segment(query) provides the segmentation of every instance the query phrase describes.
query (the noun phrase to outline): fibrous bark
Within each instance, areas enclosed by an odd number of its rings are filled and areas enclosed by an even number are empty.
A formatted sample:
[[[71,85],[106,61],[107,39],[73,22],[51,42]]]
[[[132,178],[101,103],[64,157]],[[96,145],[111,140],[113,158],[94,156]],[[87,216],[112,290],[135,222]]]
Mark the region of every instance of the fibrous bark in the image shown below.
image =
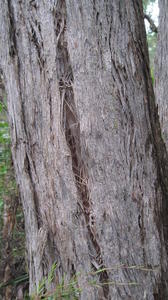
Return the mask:
[[[57,275],[58,281],[64,272],[70,276],[79,271],[86,273],[92,268],[114,268],[100,273],[98,280],[102,288],[98,289],[91,288],[83,276],[79,277],[79,284],[83,289],[80,299],[167,299],[167,254],[165,245],[167,240],[165,228],[167,220],[163,216],[167,208],[167,176],[166,151],[162,141],[150,74],[141,1],[93,1],[89,0],[79,1],[70,0],[46,1],[19,1],[9,0],[0,2],[1,31],[0,56],[1,66],[6,82],[12,139],[15,168],[24,210],[30,278],[30,294],[43,276],[48,273],[54,261],[58,262]],[[103,284],[111,281],[116,284]]]
[[[167,89],[168,67],[168,54],[167,56],[168,50],[168,5],[167,1],[161,0],[159,2],[159,21],[158,34],[157,51],[155,61],[155,93],[156,99],[159,115],[163,140],[164,140],[167,150],[168,148],[168,100]],[[163,205],[163,209],[164,213],[163,212],[162,217],[164,224],[164,228],[165,236],[167,236],[167,230],[168,226],[167,221],[167,217],[168,213],[166,200]],[[167,187],[166,181],[164,186]],[[167,248],[167,242],[166,245]]]
[[[168,14],[168,5],[167,1],[161,0],[159,2],[159,24],[157,49],[157,53],[155,61],[155,88],[156,100],[158,104],[159,114],[163,137],[166,143],[166,147],[168,144],[168,96],[167,89],[168,67]]]

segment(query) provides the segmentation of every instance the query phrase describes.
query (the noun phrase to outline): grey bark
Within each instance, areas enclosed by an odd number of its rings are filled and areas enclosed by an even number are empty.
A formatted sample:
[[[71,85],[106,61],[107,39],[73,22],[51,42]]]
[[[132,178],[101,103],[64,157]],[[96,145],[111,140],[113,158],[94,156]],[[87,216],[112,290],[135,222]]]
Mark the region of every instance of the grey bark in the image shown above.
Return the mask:
[[[159,27],[158,34],[157,53],[155,61],[155,88],[156,100],[158,104],[159,114],[163,137],[166,143],[166,146],[168,146],[168,96],[167,89],[168,67],[168,5],[167,1],[162,0],[160,1],[159,2]]]
[[[154,87],[155,91],[155,95],[158,109],[161,128],[162,133],[162,137],[165,143],[166,147],[167,150],[168,148],[168,98],[167,89],[168,67],[168,5],[167,1],[163,0],[159,0],[159,23],[158,32],[157,51],[155,61],[155,85]],[[163,221],[165,225],[164,229],[165,231],[165,235],[167,235],[167,220],[167,216],[168,212],[167,210],[167,206],[166,204],[164,205],[165,209],[165,214],[163,214]]]
[[[166,215],[167,211],[167,156],[161,136],[160,128],[150,75],[141,1],[119,1],[115,0],[101,1],[84,0],[80,1],[68,0],[32,1],[0,0],[0,62],[6,85],[12,140],[12,150],[16,173],[24,210],[30,280],[30,293],[35,289],[42,277],[48,273],[54,260],[58,262],[56,277],[59,281],[64,271],[69,277],[80,270],[84,275],[92,269],[113,268],[102,273],[97,279],[102,288],[97,289],[90,286],[85,276],[79,276],[79,284],[83,289],[80,299],[164,299],[168,298],[167,275],[167,237],[165,229],[167,225]],[[108,286],[103,282],[116,282]]]

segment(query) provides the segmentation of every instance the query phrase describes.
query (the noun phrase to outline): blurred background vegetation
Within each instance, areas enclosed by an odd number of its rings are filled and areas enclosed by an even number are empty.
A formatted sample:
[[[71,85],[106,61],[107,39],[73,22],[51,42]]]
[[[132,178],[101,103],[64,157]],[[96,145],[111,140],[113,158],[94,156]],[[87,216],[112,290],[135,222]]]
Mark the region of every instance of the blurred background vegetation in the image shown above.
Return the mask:
[[[27,270],[25,260],[25,244],[24,221],[23,214],[20,202],[17,186],[15,179],[11,151],[11,144],[9,128],[7,117],[6,95],[2,75],[0,78],[0,299],[28,299],[28,297],[24,296],[26,291],[28,291],[28,276],[26,272]],[[150,65],[152,78],[154,81],[154,61],[157,39],[157,32],[153,31],[149,21],[145,20],[150,60]],[[157,17],[159,11],[157,0],[143,0],[144,10],[144,14],[147,14],[154,22],[157,27],[158,23]]]
[[[154,61],[156,49],[157,41],[157,32],[153,30],[152,26],[151,25],[147,19],[145,17],[145,24],[147,33],[148,51],[149,49],[150,64],[151,74],[153,82],[154,82]],[[158,19],[159,13],[158,0],[143,0],[144,12],[153,22],[157,29],[158,25]]]
[[[24,220],[17,187],[15,179],[11,151],[11,144],[8,120],[7,119],[7,110],[5,89],[1,77],[0,82],[0,299],[15,299],[18,293],[23,294],[24,290],[28,285],[28,275],[25,280],[25,243],[24,224]]]

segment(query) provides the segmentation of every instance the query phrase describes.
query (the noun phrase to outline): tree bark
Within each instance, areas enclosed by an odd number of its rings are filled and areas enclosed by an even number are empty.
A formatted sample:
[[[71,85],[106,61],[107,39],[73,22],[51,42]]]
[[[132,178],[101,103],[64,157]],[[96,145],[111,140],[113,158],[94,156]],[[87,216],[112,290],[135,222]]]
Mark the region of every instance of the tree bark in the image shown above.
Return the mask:
[[[168,298],[167,267],[167,247],[166,221],[168,189],[167,174],[167,154],[161,136],[160,128],[149,69],[149,63],[141,1],[128,0],[124,1],[111,0],[105,1],[76,1],[70,0],[32,1],[0,0],[0,22],[2,30],[0,34],[0,63],[6,84],[12,140],[12,150],[16,173],[24,210],[30,280],[30,293],[32,293],[42,277],[48,273],[54,261],[58,264],[56,277],[59,281],[64,272],[69,278],[75,273],[82,270],[83,275],[92,269],[112,268],[101,273],[97,280],[102,288],[97,289],[90,286],[85,276],[79,276],[79,284],[82,288],[81,299],[164,299]]]
[[[155,62],[155,88],[156,100],[158,104],[159,114],[163,137],[167,147],[168,145],[168,96],[167,89],[168,67],[168,54],[167,56],[168,48],[168,4],[165,0],[160,0],[159,3],[159,26],[158,35],[157,52]]]

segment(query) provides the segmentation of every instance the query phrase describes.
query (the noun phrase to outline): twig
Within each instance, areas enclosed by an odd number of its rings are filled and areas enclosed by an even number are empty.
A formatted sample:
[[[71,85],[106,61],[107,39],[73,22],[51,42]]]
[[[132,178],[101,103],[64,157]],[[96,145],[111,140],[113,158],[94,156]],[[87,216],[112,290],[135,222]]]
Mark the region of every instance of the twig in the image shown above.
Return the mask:
[[[146,14],[144,14],[144,18],[148,21],[150,25],[150,30],[151,28],[152,32],[158,33],[158,29],[154,22],[150,16]]]

